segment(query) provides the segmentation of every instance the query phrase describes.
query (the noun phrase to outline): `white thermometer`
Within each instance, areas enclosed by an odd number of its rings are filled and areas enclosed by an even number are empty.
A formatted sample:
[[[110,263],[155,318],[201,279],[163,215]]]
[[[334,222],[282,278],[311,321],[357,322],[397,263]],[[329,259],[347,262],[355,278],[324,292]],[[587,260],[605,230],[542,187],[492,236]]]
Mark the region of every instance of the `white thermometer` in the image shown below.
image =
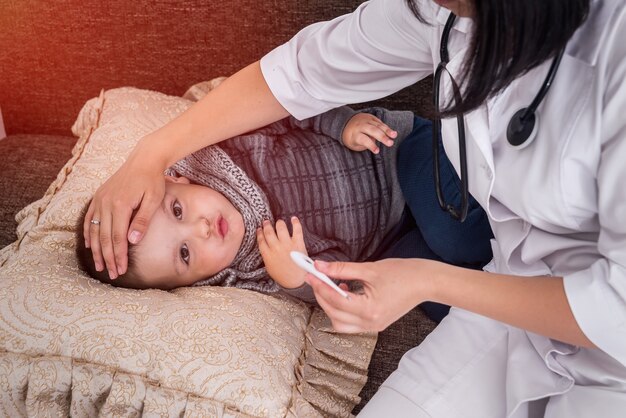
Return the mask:
[[[342,296],[347,299],[349,298],[348,294],[338,286],[326,275],[315,268],[313,260],[311,258],[300,252],[295,251],[291,251],[290,255],[293,261],[300,267],[306,271],[310,273],[334,289],[338,293]]]

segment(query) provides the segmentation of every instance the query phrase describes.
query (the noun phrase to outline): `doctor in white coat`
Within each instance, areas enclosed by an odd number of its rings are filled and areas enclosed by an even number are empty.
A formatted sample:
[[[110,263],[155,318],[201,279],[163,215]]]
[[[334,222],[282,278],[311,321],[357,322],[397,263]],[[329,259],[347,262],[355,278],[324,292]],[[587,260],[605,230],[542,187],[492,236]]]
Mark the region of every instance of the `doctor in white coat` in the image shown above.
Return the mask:
[[[442,120],[441,127],[446,153],[473,195],[488,213],[495,238],[492,243],[494,258],[482,273],[427,260],[385,260],[373,263],[316,263],[318,268],[334,278],[362,280],[365,292],[345,300],[309,275],[317,298],[339,331],[381,330],[426,299],[454,306],[449,315],[423,343],[406,354],[395,371],[360,414],[367,417],[626,417],[626,185],[626,4],[621,0],[370,0],[348,15],[307,27],[287,43],[231,77],[177,119],[142,140],[122,168],[98,190],[86,217],[86,243],[92,247],[96,263],[113,277],[126,270],[127,241],[138,242],[163,194],[162,170],[179,159],[204,146],[269,123],[290,114],[303,119],[343,104],[361,102],[387,95],[434,73]],[[391,138],[377,134],[361,145],[373,150],[377,141],[387,145]],[[463,218],[463,208],[442,203],[455,217]],[[129,227],[133,207],[139,209]]]

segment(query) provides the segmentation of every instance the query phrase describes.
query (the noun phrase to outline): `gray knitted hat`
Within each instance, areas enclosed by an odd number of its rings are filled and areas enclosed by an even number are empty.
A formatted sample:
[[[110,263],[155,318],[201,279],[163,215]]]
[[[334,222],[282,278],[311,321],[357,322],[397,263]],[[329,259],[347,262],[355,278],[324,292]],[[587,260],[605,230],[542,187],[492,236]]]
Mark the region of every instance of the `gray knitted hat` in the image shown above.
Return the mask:
[[[231,286],[268,293],[279,291],[278,285],[268,276],[263,264],[256,240],[256,231],[265,219],[273,221],[268,201],[264,193],[256,183],[246,175],[218,145],[212,145],[196,152],[179,161],[166,171],[167,175],[185,176],[195,183],[209,187],[223,194],[235,207],[242,215],[245,227],[244,237],[240,248],[233,262],[229,267],[210,277],[195,283],[194,286],[210,285]]]

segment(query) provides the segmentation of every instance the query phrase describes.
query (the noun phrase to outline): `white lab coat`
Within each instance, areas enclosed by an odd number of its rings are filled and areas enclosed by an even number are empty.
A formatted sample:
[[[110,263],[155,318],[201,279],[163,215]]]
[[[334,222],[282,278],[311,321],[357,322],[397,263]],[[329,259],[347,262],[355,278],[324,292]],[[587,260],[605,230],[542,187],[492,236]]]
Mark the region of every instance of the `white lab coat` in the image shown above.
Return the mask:
[[[520,151],[508,145],[505,132],[510,118],[517,110],[530,104],[547,75],[550,60],[518,79],[483,106],[465,116],[470,192],[488,213],[495,238],[492,243],[494,258],[486,270],[526,276],[546,275],[563,276],[566,294],[576,320],[587,337],[602,350],[579,349],[456,309],[421,346],[407,354],[385,386],[430,416],[528,416],[528,400],[552,396],[545,416],[562,416],[575,398],[595,408],[586,410],[578,405],[579,416],[626,416],[626,185],[626,26],[626,6],[623,0],[595,0],[588,19],[569,42],[552,87],[538,109],[538,135],[533,143]],[[273,50],[260,61],[264,77],[278,100],[296,118],[306,118],[343,104],[361,102],[388,95],[432,73],[439,62],[440,37],[449,12],[429,0],[420,0],[422,14],[432,25],[419,24],[403,0],[373,0],[360,6],[354,13],[305,28],[288,43]],[[475,391],[450,388],[450,380],[463,381],[457,374],[462,368],[445,368],[446,358],[464,358],[471,363],[487,344],[494,348],[472,379],[466,375]],[[449,40],[450,61],[448,68],[457,80],[469,39],[471,19],[457,19]],[[458,139],[455,119],[443,121],[443,139],[447,154],[458,172]],[[422,396],[430,390],[444,398],[438,403]],[[433,383],[428,391],[414,382],[422,377]],[[488,400],[482,409],[475,402],[481,396]],[[606,388],[582,391],[580,387]],[[480,339],[472,338],[473,333],[483,335]],[[439,379],[431,375],[436,367]],[[604,408],[604,415],[594,413]]]

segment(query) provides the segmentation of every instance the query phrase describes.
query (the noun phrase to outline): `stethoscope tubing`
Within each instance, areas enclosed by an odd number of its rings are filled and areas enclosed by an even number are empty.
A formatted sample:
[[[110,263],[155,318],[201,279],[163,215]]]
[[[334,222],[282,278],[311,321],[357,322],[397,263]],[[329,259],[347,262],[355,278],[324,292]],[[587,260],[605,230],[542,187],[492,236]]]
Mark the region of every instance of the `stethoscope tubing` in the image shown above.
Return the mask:
[[[553,82],[565,51],[564,46],[556,55],[552,62],[547,75],[542,85],[529,106],[517,111],[509,122],[507,132],[507,139],[510,144],[518,149],[522,149],[529,145],[536,135],[538,119],[536,112],[550,88]],[[465,140],[464,114],[456,114],[459,136],[459,156],[461,176],[461,206],[460,210],[451,205],[446,203],[442,192],[439,171],[439,154],[438,150],[439,134],[441,130],[441,120],[438,116],[433,119],[433,166],[435,186],[438,203],[442,209],[461,222],[465,221],[469,205],[469,189],[467,169],[467,156]],[[440,55],[440,62],[435,71],[433,87],[433,102],[436,112],[439,112],[439,87],[443,71],[447,71],[450,75],[454,98],[457,103],[462,100],[460,91],[453,78],[446,67],[449,61],[448,42],[451,31],[456,19],[455,13],[450,13],[443,30],[439,49]]]

